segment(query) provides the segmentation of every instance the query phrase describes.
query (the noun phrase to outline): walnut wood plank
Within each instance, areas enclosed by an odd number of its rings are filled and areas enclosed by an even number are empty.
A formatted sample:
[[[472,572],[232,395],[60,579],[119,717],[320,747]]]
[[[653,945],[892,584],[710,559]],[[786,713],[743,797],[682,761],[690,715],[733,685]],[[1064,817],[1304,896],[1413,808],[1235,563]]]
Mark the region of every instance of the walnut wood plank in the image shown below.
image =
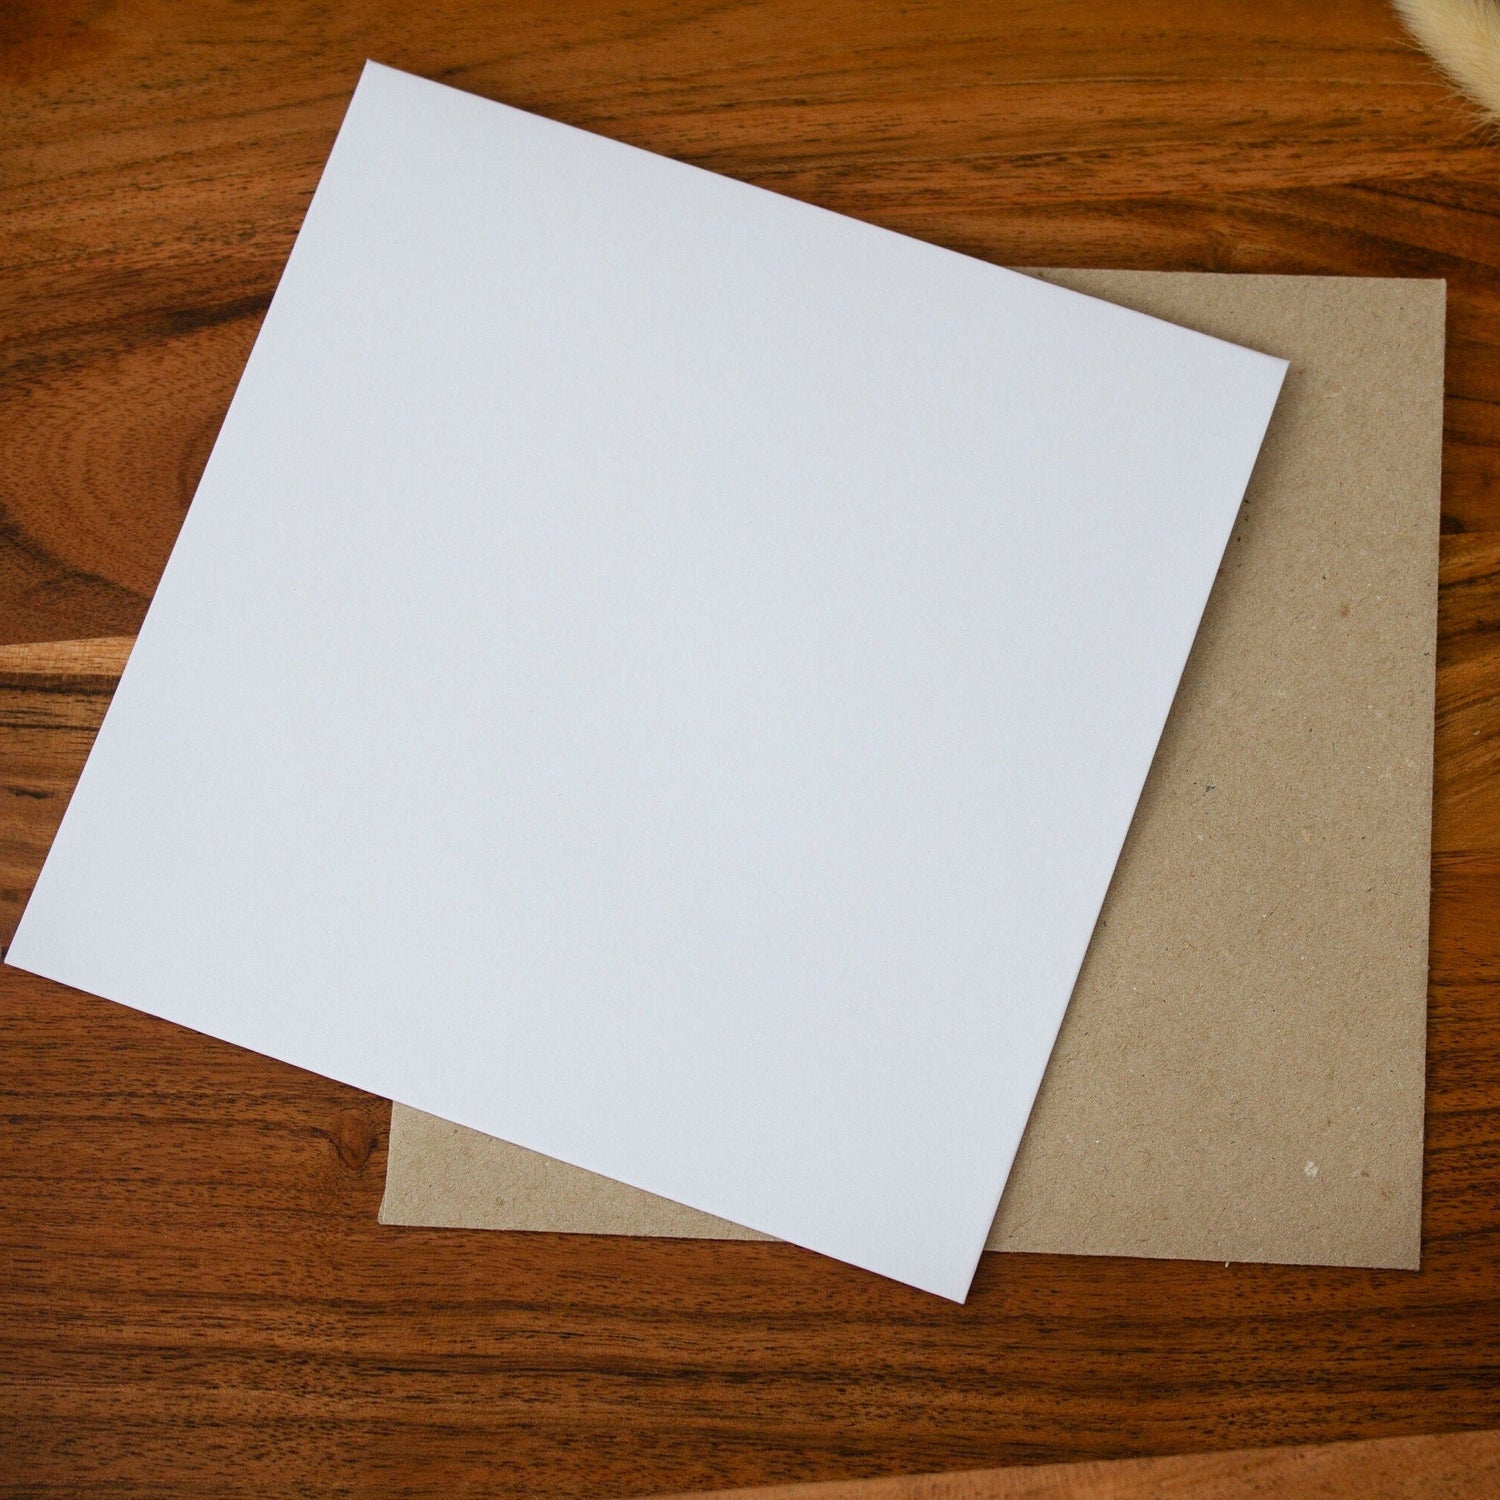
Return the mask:
[[[388,1111],[366,1095],[9,970],[0,984],[0,1493],[614,1495],[1500,1426],[1500,207],[1500,147],[1455,103],[1377,0],[1240,5],[1224,0],[1040,0],[1030,5],[662,0],[487,6],[480,1],[12,0],[0,7],[0,932],[9,933],[82,761],[216,431],[365,54],[1001,262],[1446,276],[1450,311],[1424,1270],[1420,1274],[991,1256],[961,1310],[781,1245],[660,1243],[384,1229],[376,1223]]]
[[[715,1492],[713,1500],[1256,1500],[1272,1496],[1293,1496],[1300,1500],[1333,1500],[1337,1497],[1381,1496],[1386,1500],[1490,1500],[1500,1489],[1500,1433],[1480,1432],[1224,1453],[951,1473],[817,1484],[783,1485]]]
[[[1496,152],[1377,3],[1240,5],[1173,0],[1064,1],[1021,8],[989,5],[597,4],[558,9],[539,0],[497,11],[471,0],[329,6],[269,0],[227,8],[165,0],[103,6],[72,0],[10,0],[0,15],[0,448],[7,455],[0,529],[0,639],[19,641],[129,632],[138,626],[365,54],[1002,262],[1447,275],[1452,285],[1453,354],[1447,523],[1458,530],[1494,526],[1496,260]]]

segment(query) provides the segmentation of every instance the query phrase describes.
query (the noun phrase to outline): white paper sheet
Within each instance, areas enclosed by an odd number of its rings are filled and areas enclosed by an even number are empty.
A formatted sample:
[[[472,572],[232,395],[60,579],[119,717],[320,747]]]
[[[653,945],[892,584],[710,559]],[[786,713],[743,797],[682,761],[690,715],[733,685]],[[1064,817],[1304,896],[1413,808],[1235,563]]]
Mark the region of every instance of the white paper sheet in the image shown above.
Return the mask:
[[[10,962],[956,1299],[964,1298],[1283,375],[1273,359],[373,64],[366,69],[122,682],[9,954]]]

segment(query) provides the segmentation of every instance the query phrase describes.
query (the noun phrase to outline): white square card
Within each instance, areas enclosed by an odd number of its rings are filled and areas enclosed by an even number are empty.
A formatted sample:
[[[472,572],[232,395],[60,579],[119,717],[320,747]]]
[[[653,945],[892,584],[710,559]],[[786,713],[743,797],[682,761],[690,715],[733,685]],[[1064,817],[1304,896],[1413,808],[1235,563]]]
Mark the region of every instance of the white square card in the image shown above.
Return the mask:
[[[964,1298],[1285,371],[1278,360],[373,64],[364,73],[135,650],[9,955],[10,962],[956,1299]]]

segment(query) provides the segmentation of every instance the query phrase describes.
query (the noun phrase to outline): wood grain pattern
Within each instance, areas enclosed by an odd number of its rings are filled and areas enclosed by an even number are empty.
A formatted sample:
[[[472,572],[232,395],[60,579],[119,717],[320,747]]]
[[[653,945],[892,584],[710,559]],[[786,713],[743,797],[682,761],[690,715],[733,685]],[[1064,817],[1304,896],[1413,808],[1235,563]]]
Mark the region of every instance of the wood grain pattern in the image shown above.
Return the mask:
[[[7,1494],[622,1494],[1500,1426],[1500,215],[1500,148],[1475,127],[1377,1],[1039,0],[1025,5],[624,0],[595,4],[275,0],[5,0],[0,6],[0,646],[0,828],[0,906],[12,924],[105,705],[126,638],[137,628],[365,54],[1004,263],[1447,276],[1450,311],[1424,1270],[1420,1274],[989,1256],[963,1309],[779,1245],[663,1243],[383,1229],[376,1222],[388,1110],[379,1100],[10,970],[0,977],[0,1490]]]
[[[1002,1469],[757,1488],[714,1492],[714,1500],[1251,1500],[1288,1496],[1309,1500],[1378,1496],[1383,1500],[1491,1500],[1500,1489],[1500,1432],[1479,1432],[1225,1453]]]

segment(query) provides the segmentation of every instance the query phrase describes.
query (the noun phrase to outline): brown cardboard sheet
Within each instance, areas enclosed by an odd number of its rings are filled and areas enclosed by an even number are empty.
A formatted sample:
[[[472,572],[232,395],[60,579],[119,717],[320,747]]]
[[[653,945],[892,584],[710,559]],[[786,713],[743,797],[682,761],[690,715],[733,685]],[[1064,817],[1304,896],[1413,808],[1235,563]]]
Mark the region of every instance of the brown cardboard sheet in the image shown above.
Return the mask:
[[[1442,282],[1146,272],[1041,271],[1047,279],[1290,359],[1291,369],[988,1243],[987,1249],[1394,1267],[1419,1264],[1434,670],[1445,302]],[[709,1216],[398,1105],[394,1106],[382,1223],[671,1236],[764,1237]]]

